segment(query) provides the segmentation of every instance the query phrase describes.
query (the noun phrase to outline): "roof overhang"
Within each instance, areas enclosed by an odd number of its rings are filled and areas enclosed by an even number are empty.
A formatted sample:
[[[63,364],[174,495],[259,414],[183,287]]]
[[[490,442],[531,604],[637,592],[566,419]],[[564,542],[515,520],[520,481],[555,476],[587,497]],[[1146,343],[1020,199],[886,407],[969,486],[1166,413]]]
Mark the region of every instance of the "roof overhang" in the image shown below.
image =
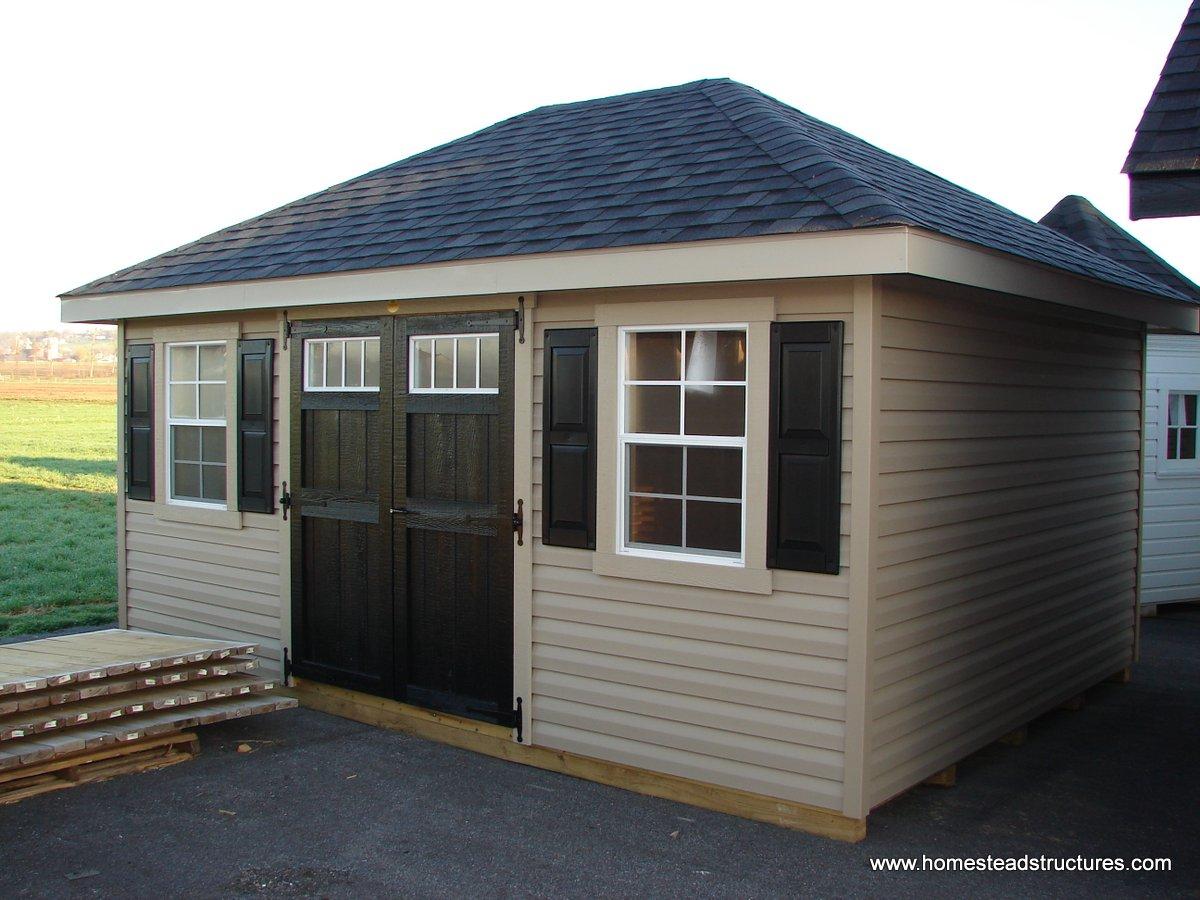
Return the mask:
[[[1172,172],[1139,172],[1131,174],[1129,179],[1130,193],[1130,218],[1134,220],[1200,215],[1200,170]]]
[[[94,295],[63,297],[61,310],[63,322],[112,322],[124,319],[264,309],[289,309],[340,303],[441,298],[624,287],[864,275],[910,274],[1043,300],[1187,332],[1200,332],[1199,306],[1123,289],[907,226],[838,231],[516,256],[330,274]]]

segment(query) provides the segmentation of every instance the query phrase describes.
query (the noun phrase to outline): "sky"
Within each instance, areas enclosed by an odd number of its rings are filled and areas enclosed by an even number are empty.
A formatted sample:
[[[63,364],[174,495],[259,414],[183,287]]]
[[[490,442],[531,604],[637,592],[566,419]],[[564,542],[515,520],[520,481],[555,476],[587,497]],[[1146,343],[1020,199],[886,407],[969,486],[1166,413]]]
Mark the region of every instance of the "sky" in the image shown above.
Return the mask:
[[[0,291],[0,331],[51,327],[58,321],[56,294],[292,200],[535,107],[724,76],[740,80],[1036,220],[1069,193],[1082,194],[1191,278],[1200,282],[1200,217],[1129,223],[1127,178],[1120,173],[1133,133],[1188,7],[1188,0],[1012,0],[1002,4],[908,0],[729,2],[470,3],[273,2],[269,0],[187,3],[58,0],[53,3],[8,3],[0,11],[0,173],[3,177],[0,253],[8,279]]]

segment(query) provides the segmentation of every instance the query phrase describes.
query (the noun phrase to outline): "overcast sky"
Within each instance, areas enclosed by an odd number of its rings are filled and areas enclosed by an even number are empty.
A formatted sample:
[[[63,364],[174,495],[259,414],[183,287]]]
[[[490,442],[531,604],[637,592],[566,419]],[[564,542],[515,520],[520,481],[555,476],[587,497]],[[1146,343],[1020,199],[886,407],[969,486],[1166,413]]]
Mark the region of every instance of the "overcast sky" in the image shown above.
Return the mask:
[[[742,81],[1035,219],[1067,193],[1081,193],[1193,279],[1200,281],[1200,218],[1127,222],[1127,179],[1119,173],[1135,128],[1187,9],[1189,0],[1011,0],[1002,4],[908,0],[734,2],[453,3],[147,2],[5,3],[0,15],[0,81],[4,110],[0,168],[5,178],[0,233],[6,279],[0,297],[0,329],[47,327],[57,321],[55,294],[325,187],[543,104],[585,99],[724,75]]]

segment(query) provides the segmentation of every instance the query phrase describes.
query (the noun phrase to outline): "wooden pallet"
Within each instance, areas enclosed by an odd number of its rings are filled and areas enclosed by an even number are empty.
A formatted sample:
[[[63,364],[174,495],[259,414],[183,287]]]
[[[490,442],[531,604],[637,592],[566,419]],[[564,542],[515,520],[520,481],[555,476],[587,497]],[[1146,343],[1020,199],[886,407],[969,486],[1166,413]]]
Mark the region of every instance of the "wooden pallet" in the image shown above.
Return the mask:
[[[118,775],[149,771],[192,759],[199,753],[199,742],[195,733],[185,732],[133,742],[100,750],[74,754],[34,766],[0,774],[0,805],[11,804],[30,797],[87,783],[104,780]]]
[[[126,674],[252,654],[257,645],[154,634],[146,632],[111,629],[0,646],[0,695],[38,691],[69,684],[99,680]]]

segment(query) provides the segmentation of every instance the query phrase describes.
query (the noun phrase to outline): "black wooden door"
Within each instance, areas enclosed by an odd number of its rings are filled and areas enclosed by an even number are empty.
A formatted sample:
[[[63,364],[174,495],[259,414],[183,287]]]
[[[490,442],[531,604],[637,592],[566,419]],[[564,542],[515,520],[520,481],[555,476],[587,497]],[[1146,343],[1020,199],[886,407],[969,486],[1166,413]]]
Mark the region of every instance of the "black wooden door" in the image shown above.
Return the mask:
[[[395,652],[391,554],[392,520],[390,513],[393,398],[391,358],[393,319],[385,318],[297,323],[292,331],[291,414],[293,672],[300,676],[390,697],[395,691]],[[378,339],[378,391],[363,387],[362,354],[369,352],[355,338]],[[305,381],[315,344],[322,344],[317,365],[332,372],[335,350],[339,369],[336,378],[319,376],[320,389],[310,389],[313,381]],[[356,353],[360,369],[355,377],[346,378],[343,354]],[[349,381],[360,382],[352,387],[341,389]]]
[[[396,695],[412,703],[471,716],[501,719],[512,710],[513,432],[513,316],[494,314],[395,318],[393,354],[394,368],[392,549],[394,574]],[[440,347],[449,347],[455,335],[461,344],[455,360],[478,392],[440,391],[412,382],[412,368],[435,339]],[[471,355],[488,342],[497,347],[495,374],[483,373],[486,361],[470,373]],[[495,384],[495,390],[480,387],[480,380]]]

